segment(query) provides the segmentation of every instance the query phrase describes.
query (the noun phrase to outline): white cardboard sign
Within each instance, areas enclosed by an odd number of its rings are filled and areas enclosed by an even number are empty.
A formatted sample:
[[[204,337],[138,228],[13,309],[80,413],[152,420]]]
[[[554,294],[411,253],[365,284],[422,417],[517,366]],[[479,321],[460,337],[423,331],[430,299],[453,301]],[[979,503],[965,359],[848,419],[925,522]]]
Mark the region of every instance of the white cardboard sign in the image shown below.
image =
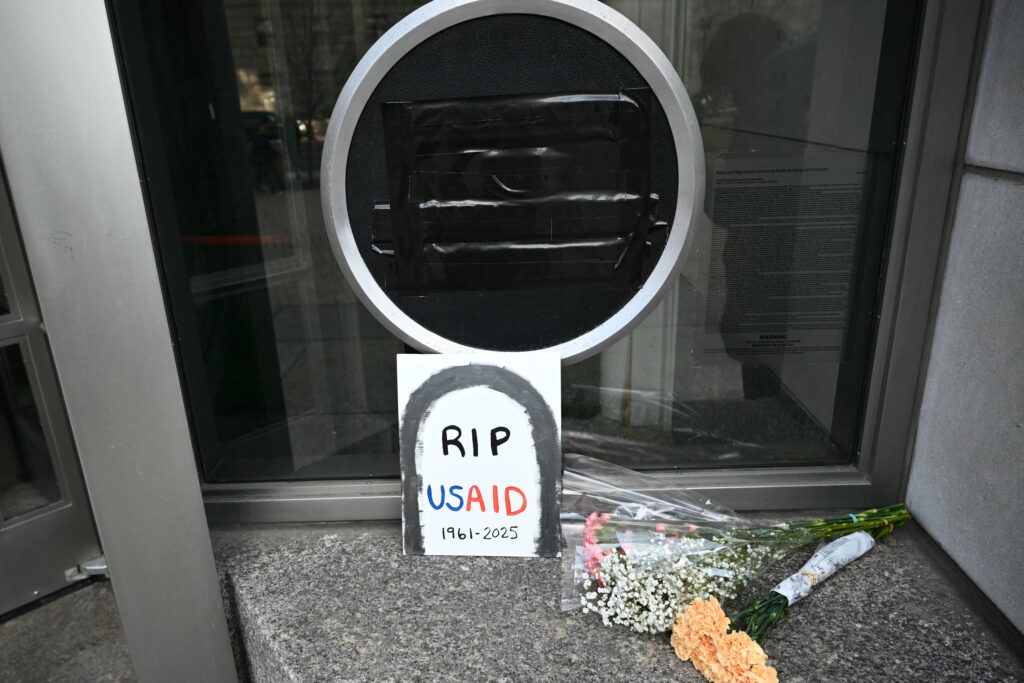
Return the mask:
[[[560,357],[551,353],[399,355],[397,368],[403,504],[403,538],[405,554],[519,556],[558,556],[559,552],[559,514],[561,483]]]

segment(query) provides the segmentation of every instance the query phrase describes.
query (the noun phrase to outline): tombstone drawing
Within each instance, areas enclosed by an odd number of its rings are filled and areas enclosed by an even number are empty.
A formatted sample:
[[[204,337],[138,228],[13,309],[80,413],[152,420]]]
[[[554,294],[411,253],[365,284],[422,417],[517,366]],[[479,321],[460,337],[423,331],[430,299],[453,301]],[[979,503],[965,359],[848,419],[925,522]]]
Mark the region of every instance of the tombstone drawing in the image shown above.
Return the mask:
[[[404,551],[408,554],[555,556],[559,555],[559,511],[561,488],[561,467],[558,375],[559,359],[554,354],[525,354],[500,360],[501,365],[481,361],[479,356],[399,356],[400,452],[402,470]],[[555,381],[538,381],[554,373]]]

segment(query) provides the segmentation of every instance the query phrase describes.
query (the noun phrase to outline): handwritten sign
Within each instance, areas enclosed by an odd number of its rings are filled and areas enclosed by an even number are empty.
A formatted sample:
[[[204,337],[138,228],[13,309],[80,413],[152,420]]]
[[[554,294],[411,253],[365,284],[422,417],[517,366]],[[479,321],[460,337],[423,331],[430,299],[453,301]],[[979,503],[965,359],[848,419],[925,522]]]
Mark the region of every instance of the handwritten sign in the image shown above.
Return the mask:
[[[560,360],[556,353],[515,354],[398,355],[398,395],[403,504],[403,538],[405,554],[533,556],[558,556],[561,479]]]

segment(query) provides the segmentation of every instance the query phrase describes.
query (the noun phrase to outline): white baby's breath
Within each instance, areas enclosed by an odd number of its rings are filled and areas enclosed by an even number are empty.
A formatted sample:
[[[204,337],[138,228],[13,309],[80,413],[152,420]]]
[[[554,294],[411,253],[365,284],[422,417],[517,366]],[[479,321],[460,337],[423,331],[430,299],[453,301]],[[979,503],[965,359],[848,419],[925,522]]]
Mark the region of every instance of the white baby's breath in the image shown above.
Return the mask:
[[[769,543],[740,542],[724,537],[667,537],[663,534],[654,534],[643,543],[630,545],[627,551],[612,552],[601,560],[597,578],[584,581],[580,598],[585,611],[598,613],[605,625],[623,625],[637,632],[658,633],[669,629],[679,611],[692,600],[714,596],[723,601],[733,598],[765,564],[777,558],[781,549]]]

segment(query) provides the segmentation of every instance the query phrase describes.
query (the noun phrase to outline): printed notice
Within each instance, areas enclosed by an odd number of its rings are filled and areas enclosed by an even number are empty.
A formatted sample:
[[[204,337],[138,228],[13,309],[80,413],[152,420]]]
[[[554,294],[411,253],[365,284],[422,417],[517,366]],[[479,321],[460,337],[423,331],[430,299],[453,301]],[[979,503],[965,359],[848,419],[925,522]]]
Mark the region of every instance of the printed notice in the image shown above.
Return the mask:
[[[537,556],[557,556],[560,551],[559,507],[561,486],[560,359],[556,353],[512,354],[398,355],[399,420],[403,502],[403,538],[405,554]]]
[[[768,360],[772,356],[802,355],[815,362],[832,362],[840,360],[848,317],[859,230],[863,219],[867,154],[840,150],[817,150],[812,154],[777,158],[721,157],[711,166],[708,207],[713,226],[702,351]]]

